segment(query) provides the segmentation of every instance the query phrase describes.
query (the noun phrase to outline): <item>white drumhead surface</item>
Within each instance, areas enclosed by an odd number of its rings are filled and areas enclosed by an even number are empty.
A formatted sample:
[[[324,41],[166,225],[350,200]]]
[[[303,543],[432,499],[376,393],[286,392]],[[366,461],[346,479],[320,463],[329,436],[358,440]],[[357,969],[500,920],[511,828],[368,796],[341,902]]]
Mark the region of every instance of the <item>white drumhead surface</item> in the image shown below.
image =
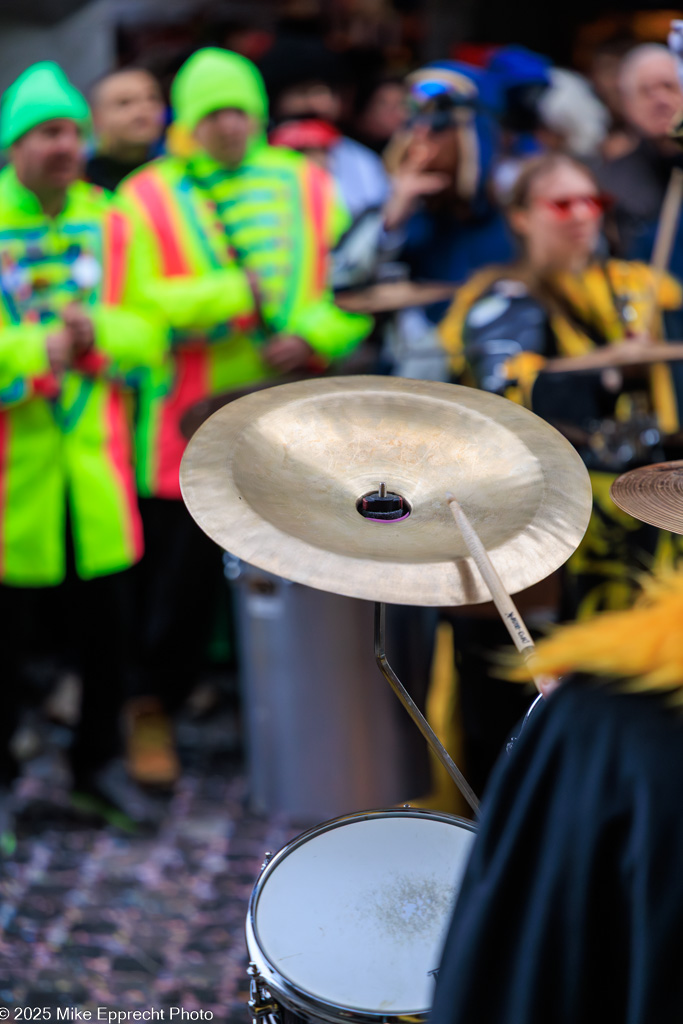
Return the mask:
[[[255,909],[255,932],[267,961],[298,989],[336,1005],[378,1013],[403,1013],[428,1010],[433,999],[434,979],[429,973],[437,969],[450,916],[475,834],[467,828],[435,819],[402,816],[351,821],[315,836],[288,854],[266,878]]]

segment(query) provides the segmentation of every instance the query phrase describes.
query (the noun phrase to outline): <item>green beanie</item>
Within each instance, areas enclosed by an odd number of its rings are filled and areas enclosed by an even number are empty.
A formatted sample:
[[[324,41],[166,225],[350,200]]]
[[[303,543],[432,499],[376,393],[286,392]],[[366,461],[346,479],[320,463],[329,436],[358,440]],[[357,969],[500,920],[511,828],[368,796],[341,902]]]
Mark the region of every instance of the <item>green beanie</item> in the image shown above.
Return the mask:
[[[267,120],[268,111],[267,98],[263,80],[256,66],[246,58],[238,54],[218,48],[208,47],[195,52],[180,68],[171,86],[171,99],[177,121],[192,132],[200,120],[214,111],[228,107],[241,110],[263,123]]]
[[[0,108],[0,147],[6,149],[32,128],[46,121],[58,118],[69,118],[81,124],[88,123],[89,110],[86,100],[70,82],[60,67],[53,61],[44,61],[31,65],[8,87],[3,96]]]

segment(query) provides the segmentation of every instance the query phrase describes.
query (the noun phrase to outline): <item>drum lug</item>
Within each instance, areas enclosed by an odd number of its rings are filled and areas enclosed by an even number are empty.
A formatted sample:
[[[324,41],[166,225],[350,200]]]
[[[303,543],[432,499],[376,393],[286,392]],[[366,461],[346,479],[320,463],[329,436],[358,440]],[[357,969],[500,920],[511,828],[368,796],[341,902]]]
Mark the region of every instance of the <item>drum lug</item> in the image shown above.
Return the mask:
[[[261,867],[261,872],[263,872],[273,858],[273,853],[270,851],[266,851],[264,857]]]
[[[282,1020],[279,1006],[266,987],[259,973],[255,963],[250,961],[247,972],[250,978],[250,997],[248,1003],[252,1016],[252,1024],[282,1024]]]

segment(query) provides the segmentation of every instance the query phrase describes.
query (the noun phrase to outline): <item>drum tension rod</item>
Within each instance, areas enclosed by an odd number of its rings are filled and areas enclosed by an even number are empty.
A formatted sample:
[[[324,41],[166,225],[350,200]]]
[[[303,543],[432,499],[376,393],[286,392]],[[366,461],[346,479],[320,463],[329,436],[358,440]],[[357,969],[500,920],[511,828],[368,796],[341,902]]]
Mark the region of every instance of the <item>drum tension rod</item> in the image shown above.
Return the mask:
[[[247,970],[250,980],[250,997],[248,1003],[252,1016],[252,1024],[281,1024],[282,1020],[279,1006],[266,987],[255,963],[250,962]]]
[[[382,673],[391,686],[394,692],[422,734],[430,748],[443,766],[474,812],[478,812],[479,802],[474,792],[436,735],[408,692],[398,678],[388,661],[385,650],[385,636],[386,604],[377,602],[375,606],[374,633],[374,641],[375,659]]]

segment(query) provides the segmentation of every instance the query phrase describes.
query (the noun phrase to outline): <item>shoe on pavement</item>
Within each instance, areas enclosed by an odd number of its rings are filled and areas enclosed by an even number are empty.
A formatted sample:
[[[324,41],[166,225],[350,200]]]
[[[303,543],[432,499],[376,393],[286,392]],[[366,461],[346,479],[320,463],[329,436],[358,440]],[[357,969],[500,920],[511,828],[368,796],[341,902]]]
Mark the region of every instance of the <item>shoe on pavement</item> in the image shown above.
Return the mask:
[[[181,769],[175,746],[172,725],[160,702],[155,698],[139,698],[129,702],[124,711],[126,735],[126,767],[129,777],[140,785],[163,788],[171,788],[180,777]]]

